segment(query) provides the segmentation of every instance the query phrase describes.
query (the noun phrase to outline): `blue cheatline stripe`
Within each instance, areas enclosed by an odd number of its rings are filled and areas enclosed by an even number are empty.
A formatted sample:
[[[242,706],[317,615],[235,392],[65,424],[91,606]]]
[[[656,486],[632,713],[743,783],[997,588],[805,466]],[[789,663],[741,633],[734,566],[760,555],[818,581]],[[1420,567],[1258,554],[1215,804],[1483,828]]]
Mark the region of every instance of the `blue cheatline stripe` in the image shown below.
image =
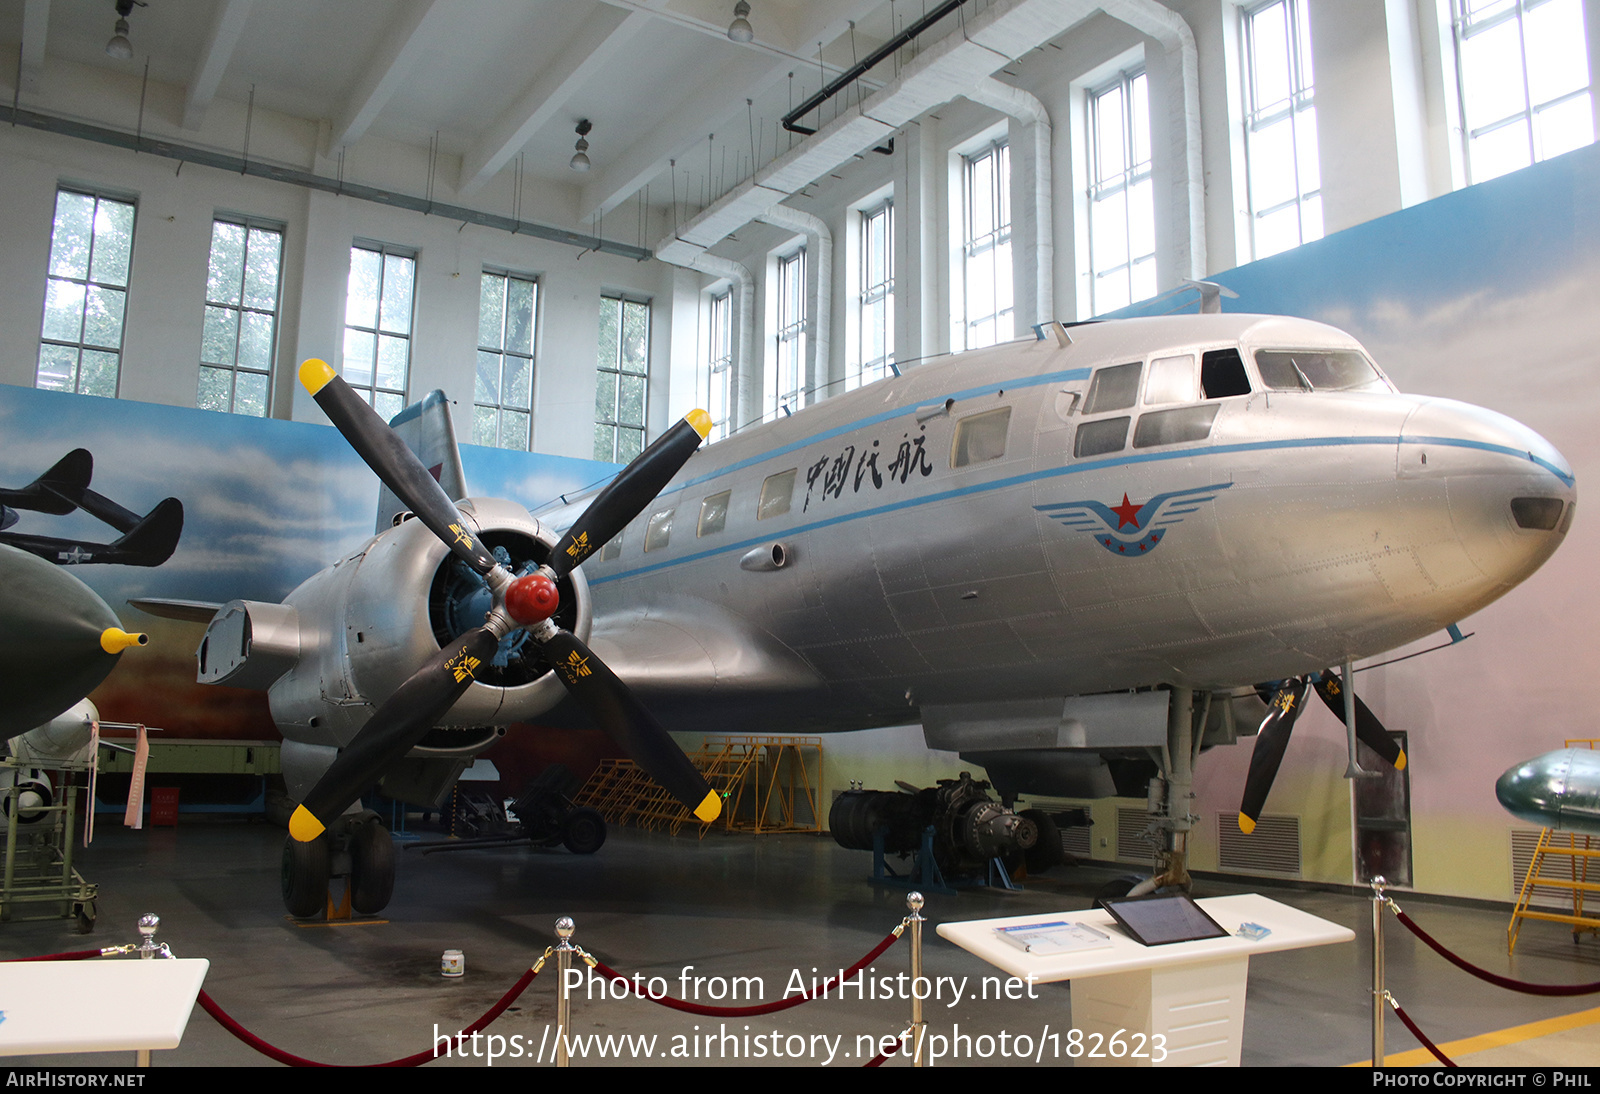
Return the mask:
[[[591,586],[604,584],[771,542],[775,538],[796,536],[844,523],[966,496],[994,491],[1039,481],[1105,469],[1181,459],[1284,449],[1363,446],[1392,446],[1400,443],[1437,445],[1495,452],[1528,460],[1549,471],[1562,483],[1571,487],[1576,479],[1527,451],[1484,442],[1444,437],[1361,436],[1309,438],[1253,442],[1128,455],[1120,458],[1091,461],[1022,474],[920,496],[783,529],[775,529],[770,534],[696,552],[677,558],[588,581]]]
[[[999,390],[1011,390],[1087,378],[1092,370],[1088,368],[1079,368],[1029,377],[1021,377],[997,381],[980,386],[902,404],[894,408],[810,436],[734,463],[685,482],[673,489],[687,489],[729,473],[767,461],[815,444],[914,412],[919,407],[939,405],[948,400],[960,400]]]

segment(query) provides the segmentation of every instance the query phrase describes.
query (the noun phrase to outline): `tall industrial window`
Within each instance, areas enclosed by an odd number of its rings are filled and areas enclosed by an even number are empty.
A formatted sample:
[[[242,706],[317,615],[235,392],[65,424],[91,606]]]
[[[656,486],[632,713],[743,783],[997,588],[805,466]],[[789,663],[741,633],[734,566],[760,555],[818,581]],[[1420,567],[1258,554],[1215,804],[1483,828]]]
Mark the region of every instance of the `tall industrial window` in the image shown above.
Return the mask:
[[[1143,71],[1121,73],[1116,81],[1090,94],[1088,99],[1090,144],[1090,234],[1092,314],[1100,314],[1155,295],[1156,283],[1153,188],[1147,75]]]
[[[964,159],[965,209],[964,255],[966,348],[982,348],[1010,338],[1012,331],[1013,299],[1011,246],[1011,226],[1008,145],[998,141],[981,152]]]
[[[1246,148],[1249,200],[1254,258],[1263,258],[1324,236],[1310,29],[1306,0],[1278,0],[1246,11],[1243,22],[1246,57]]]
[[[487,271],[480,276],[480,312],[474,401],[473,444],[519,450],[529,449],[534,361],[534,338],[538,288],[533,278]]]
[[[243,219],[218,218],[214,220],[207,280],[197,407],[264,418],[269,413],[271,371],[275,355],[284,232],[282,228]]]
[[[769,412],[801,409],[805,404],[805,367],[807,332],[805,251],[803,247],[790,255],[779,259],[777,265],[777,302],[776,375],[768,399]]]
[[[648,302],[616,296],[606,296],[601,298],[597,360],[597,384],[594,459],[624,463],[639,455],[644,446],[646,414],[650,328],[650,306]]]
[[[731,290],[710,297],[708,350],[703,390],[700,394],[701,404],[707,411],[712,421],[712,428],[707,440],[713,442],[726,438],[731,430],[731,381],[733,364]]]
[[[39,388],[112,397],[117,396],[135,217],[134,203],[96,194],[64,189],[58,191],[53,227],[36,381]]]
[[[352,246],[348,284],[343,356],[343,377],[386,420],[399,412],[406,403],[416,264],[415,254],[382,244],[359,242]]]
[[[848,378],[848,388],[882,379],[887,375],[894,358],[893,327],[894,323],[893,212],[892,202],[887,201],[860,214],[862,269],[861,273],[859,372]]]
[[[1593,142],[1594,130],[1582,0],[1453,0],[1454,28],[1470,183],[1483,181]]]

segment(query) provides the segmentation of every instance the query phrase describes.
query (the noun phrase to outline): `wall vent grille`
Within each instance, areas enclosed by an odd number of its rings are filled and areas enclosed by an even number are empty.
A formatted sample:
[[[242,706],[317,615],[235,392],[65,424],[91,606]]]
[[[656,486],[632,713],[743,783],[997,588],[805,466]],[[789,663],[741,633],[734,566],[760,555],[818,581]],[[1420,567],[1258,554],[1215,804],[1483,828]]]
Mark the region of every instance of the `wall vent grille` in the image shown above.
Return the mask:
[[[1299,877],[1302,873],[1300,822],[1298,816],[1266,815],[1260,817],[1255,831],[1247,836],[1238,829],[1238,812],[1218,813],[1218,866],[1223,872]]]

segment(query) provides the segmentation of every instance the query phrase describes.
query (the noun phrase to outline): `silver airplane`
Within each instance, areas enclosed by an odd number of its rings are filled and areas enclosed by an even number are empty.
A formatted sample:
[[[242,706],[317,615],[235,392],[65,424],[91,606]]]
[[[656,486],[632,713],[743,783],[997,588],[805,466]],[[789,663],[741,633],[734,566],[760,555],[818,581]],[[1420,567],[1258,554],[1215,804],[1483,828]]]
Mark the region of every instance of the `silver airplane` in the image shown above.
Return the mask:
[[[1550,443],[1509,417],[1446,399],[1400,394],[1353,337],[1322,324],[1290,318],[1210,314],[1039,327],[1037,339],[936,359],[696,452],[706,422],[699,412],[674,427],[598,495],[565,499],[532,513],[513,500],[448,498],[449,468],[436,476],[320,361],[304,365],[301,379],[406,510],[367,544],[275,605],[236,601],[218,611],[200,651],[201,680],[267,688],[296,812],[285,872],[324,873],[323,835],[379,777],[390,795],[429,804],[509,722],[600,726],[704,820],[719,803],[665,731],[822,732],[921,722],[928,744],[983,764],[1002,794],[1150,795],[1167,854],[1157,882],[1182,883],[1197,753],[1260,729],[1240,826],[1253,827],[1309,681],[1345,716],[1351,738],[1385,742],[1389,762],[1404,763],[1363,703],[1330,671],[1453,626],[1530,576],[1558,547],[1572,521],[1576,485],[1569,465]]]

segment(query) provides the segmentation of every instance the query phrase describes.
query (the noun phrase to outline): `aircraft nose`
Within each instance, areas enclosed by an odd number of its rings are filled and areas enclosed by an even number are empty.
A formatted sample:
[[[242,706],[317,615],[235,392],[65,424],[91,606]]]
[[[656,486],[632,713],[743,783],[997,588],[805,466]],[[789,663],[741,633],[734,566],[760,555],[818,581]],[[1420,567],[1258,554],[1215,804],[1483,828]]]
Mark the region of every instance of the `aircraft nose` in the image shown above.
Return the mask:
[[[1573,520],[1576,500],[1575,480],[1570,464],[1548,440],[1511,418],[1482,408],[1445,399],[1429,399],[1418,404],[1405,420],[1397,448],[1397,478],[1443,480],[1454,537],[1484,576],[1506,588],[1524,579],[1548,559],[1563,539]]]
[[[1593,829],[1600,817],[1600,754],[1587,749],[1563,749],[1544,754],[1508,769],[1496,782],[1496,796],[1504,808],[1517,818],[1538,826],[1559,829]]]

